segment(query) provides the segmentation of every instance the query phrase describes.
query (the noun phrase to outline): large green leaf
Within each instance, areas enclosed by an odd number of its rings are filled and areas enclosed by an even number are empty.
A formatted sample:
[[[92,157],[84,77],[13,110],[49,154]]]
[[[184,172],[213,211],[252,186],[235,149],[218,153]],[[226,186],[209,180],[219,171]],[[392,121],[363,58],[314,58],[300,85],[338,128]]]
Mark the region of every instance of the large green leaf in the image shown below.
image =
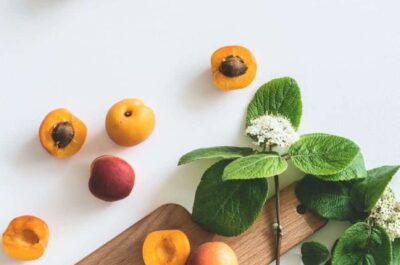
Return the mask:
[[[326,261],[329,257],[330,253],[328,249],[323,245],[317,242],[305,242],[307,243],[303,243],[301,248],[302,258],[304,265],[319,265]]]
[[[350,165],[345,169],[333,175],[317,176],[318,177],[326,181],[347,181],[355,179],[362,179],[367,177],[367,171],[365,167],[364,159],[361,153],[362,152],[359,152]]]
[[[282,158],[279,154],[273,153],[262,153],[258,154],[252,155],[237,159],[231,163],[225,168],[223,176],[223,180],[253,179],[270,177],[283,173],[287,168],[287,164],[286,160]]]
[[[220,159],[230,159],[237,158],[249,155],[253,153],[253,149],[244,147],[221,146],[216,147],[202,148],[194,150],[186,154],[180,158],[178,165],[182,165],[188,163],[198,160],[219,158]]]
[[[333,254],[332,265],[387,265],[391,264],[392,252],[390,239],[384,229],[378,226],[371,226],[364,222],[360,222],[353,225],[345,231],[344,235],[341,237]]]
[[[351,202],[351,194],[352,182],[326,182],[308,174],[297,184],[295,192],[297,196],[304,206],[311,211],[319,216],[324,218],[345,221],[343,220],[351,221],[366,218],[363,213],[356,211]]]
[[[392,252],[393,256],[392,263],[391,265],[400,265],[400,239],[396,239],[393,243],[392,241]]]
[[[383,166],[368,171],[368,176],[363,181],[358,183],[354,187],[352,193],[352,202],[356,207],[359,211],[370,212],[374,207],[381,196],[385,190],[387,186],[400,167],[398,166]]]
[[[248,107],[246,121],[248,126],[250,125],[252,120],[265,114],[280,115],[287,117],[296,130],[299,126],[302,114],[302,103],[300,90],[295,79],[288,77],[284,77],[282,78],[274,79],[260,87]]]
[[[348,167],[353,161],[359,153],[359,147],[351,141],[345,138],[327,134],[309,134],[303,136],[289,148],[289,154],[295,166],[306,173],[320,176],[323,175],[330,175],[339,173]]]
[[[268,193],[268,183],[266,179],[243,180],[229,181],[222,181],[222,177],[224,169],[232,160],[223,160],[210,167],[204,174],[196,192],[193,210],[193,220],[209,231],[226,236],[234,236],[240,234],[248,229],[255,221],[260,214],[263,207],[266,201]]]

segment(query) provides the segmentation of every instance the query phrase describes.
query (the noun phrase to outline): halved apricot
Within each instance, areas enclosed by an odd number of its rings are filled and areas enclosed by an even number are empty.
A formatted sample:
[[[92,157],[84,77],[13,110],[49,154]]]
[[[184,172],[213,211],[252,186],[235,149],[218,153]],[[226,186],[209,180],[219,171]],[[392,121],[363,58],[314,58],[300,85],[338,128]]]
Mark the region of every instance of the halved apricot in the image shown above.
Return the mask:
[[[155,231],[149,234],[146,238],[143,245],[143,257],[145,265],[185,265],[188,258],[190,254],[190,244],[186,234],[179,230],[161,230],[159,231]]]
[[[33,216],[21,216],[13,219],[4,233],[2,239],[3,247],[7,255],[17,260],[34,260],[40,258],[44,253],[48,243],[49,235],[49,230],[47,224],[42,220]]]
[[[79,151],[86,139],[87,131],[85,124],[66,109],[61,108],[52,111],[46,116],[41,125],[39,131],[39,136],[42,146],[52,155],[59,158],[65,158],[71,156]]]
[[[213,81],[216,87],[226,91],[247,87],[254,79],[256,74],[257,66],[255,58],[251,52],[247,48],[240,46],[227,46],[220,48],[213,53],[211,58],[211,62]]]

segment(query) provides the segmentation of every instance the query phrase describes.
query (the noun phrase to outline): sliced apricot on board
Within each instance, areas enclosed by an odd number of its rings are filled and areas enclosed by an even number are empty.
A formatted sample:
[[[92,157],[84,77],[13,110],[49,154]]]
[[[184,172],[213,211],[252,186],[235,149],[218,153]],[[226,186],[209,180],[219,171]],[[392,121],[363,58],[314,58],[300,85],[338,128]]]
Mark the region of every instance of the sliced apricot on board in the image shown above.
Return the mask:
[[[257,71],[257,66],[255,58],[251,52],[247,48],[240,46],[227,46],[220,48],[213,53],[211,58],[211,62],[213,81],[216,87],[226,91],[247,87],[254,79]]]
[[[39,258],[44,254],[49,238],[49,230],[47,224],[42,220],[33,216],[21,216],[13,219],[4,233],[2,239],[3,247],[7,255],[17,260],[35,260]]]
[[[79,151],[86,139],[87,131],[85,124],[66,109],[61,108],[52,111],[47,115],[40,126],[39,133],[40,142],[47,152],[56,157],[61,158],[65,158],[73,155]]]
[[[146,238],[143,245],[143,257],[145,265],[185,265],[188,258],[190,254],[190,244],[186,234],[179,230],[161,230],[159,231],[155,231],[149,234]]]

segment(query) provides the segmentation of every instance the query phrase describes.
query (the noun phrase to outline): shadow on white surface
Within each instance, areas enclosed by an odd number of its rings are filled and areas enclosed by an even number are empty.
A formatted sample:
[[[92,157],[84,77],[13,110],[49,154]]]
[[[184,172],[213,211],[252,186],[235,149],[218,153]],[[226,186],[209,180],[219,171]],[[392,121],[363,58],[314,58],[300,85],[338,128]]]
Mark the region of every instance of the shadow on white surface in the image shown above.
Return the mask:
[[[212,76],[209,69],[205,69],[196,76],[182,89],[183,93],[183,98],[182,103],[187,104],[190,109],[193,110],[203,111],[205,107],[211,104],[217,104],[219,100],[221,100],[227,96],[225,92],[217,88],[213,85]]]
[[[40,12],[53,8],[55,8],[62,4],[67,2],[71,2],[71,0],[17,0],[19,1],[15,1],[15,3],[20,10],[27,12],[31,12],[33,13]]]

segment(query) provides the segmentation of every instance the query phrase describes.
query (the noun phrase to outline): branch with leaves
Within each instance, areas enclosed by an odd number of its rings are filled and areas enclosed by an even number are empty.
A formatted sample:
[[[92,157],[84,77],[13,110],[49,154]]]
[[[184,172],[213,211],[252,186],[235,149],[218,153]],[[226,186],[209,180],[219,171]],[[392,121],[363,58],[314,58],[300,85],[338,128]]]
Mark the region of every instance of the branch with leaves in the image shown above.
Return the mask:
[[[245,133],[254,141],[256,148],[225,146],[203,148],[192,151],[181,157],[179,165],[206,159],[219,159],[219,161],[206,170],[197,189],[193,209],[193,220],[209,231],[226,236],[236,236],[249,229],[259,216],[266,202],[269,190],[268,179],[273,177],[277,196],[276,211],[276,222],[275,227],[277,234],[277,265],[280,258],[280,244],[284,230],[279,221],[280,210],[279,197],[279,175],[286,171],[288,166],[287,160],[291,160],[295,166],[307,175],[297,187],[297,194],[307,208],[325,218],[344,220],[363,220],[369,215],[366,211],[378,201],[380,193],[372,196],[367,190],[365,182],[375,182],[369,176],[375,172],[367,172],[360,149],[353,141],[339,136],[317,133],[300,136],[296,133],[302,117],[302,103],[300,90],[296,81],[288,76],[272,80],[259,88],[247,109]],[[353,185],[358,185],[357,191],[361,199],[349,199],[349,190]],[[380,234],[382,229],[371,226],[368,235]],[[350,202],[363,211],[357,211],[344,207]],[[339,241],[337,249],[349,249]],[[357,263],[340,263],[333,261],[335,265],[352,265]],[[332,205],[324,206],[328,199],[332,199]],[[360,225],[357,230],[367,228]],[[370,185],[384,186],[374,183]]]

